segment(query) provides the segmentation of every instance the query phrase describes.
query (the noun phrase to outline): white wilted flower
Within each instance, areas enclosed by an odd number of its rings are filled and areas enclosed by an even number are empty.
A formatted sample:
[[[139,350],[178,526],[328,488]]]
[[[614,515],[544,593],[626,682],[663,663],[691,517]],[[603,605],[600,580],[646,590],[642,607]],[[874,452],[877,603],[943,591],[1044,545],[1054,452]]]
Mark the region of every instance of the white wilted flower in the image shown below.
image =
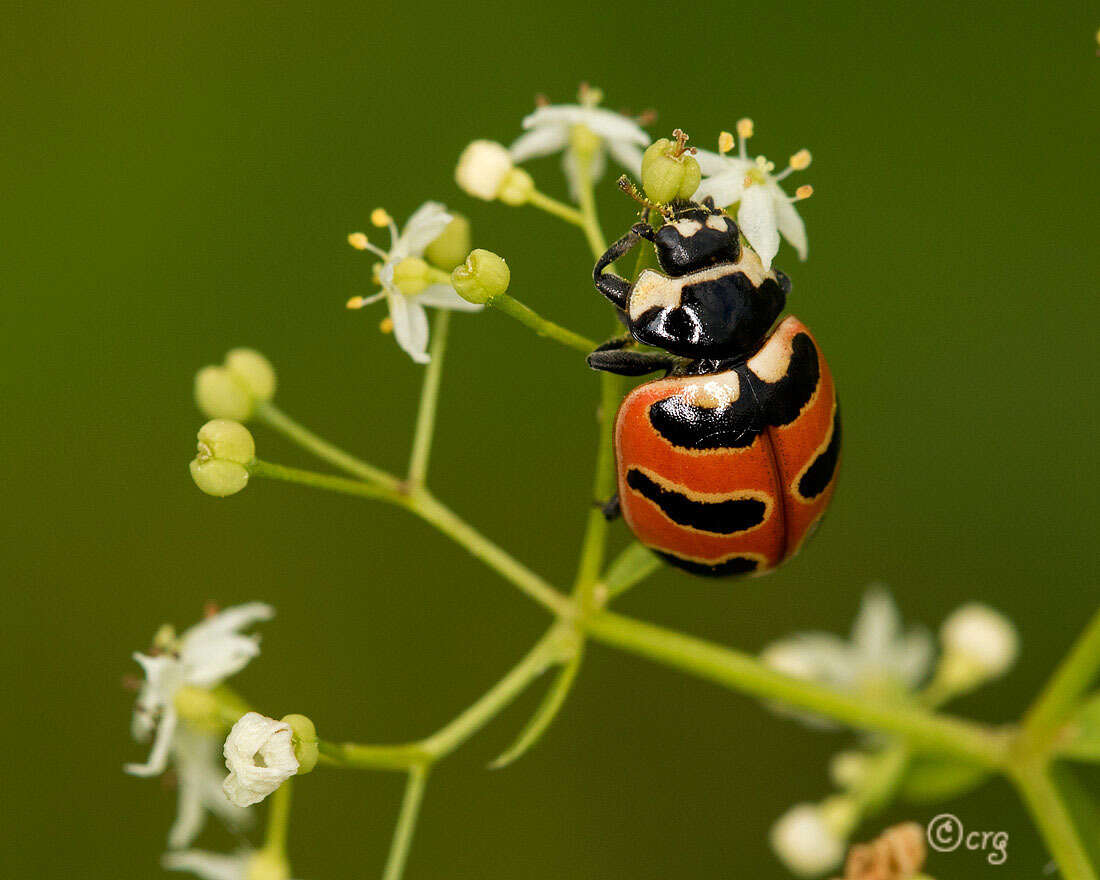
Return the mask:
[[[225,742],[224,753],[229,774],[221,785],[231,803],[241,807],[247,807],[259,802],[272,793],[289,778],[298,772],[299,762],[294,751],[292,729],[288,723],[272,719],[255,712],[248,712],[235,723]]]
[[[259,651],[259,636],[241,634],[241,630],[259,621],[270,619],[275,612],[268,604],[255,602],[227,608],[190,628],[178,637],[170,627],[162,628],[155,641],[157,653],[148,655],[139,653],[133,655],[145,672],[146,677],[139,690],[132,722],[132,733],[138,741],[154,740],[147,763],[125,765],[126,772],[140,776],[159,775],[166,768],[178,723],[174,700],[177,691],[184,686],[211,689],[242,669]]]
[[[522,125],[526,132],[513,142],[509,149],[513,163],[520,163],[529,159],[565,151],[564,168],[573,196],[577,196],[577,172],[575,152],[568,148],[579,130],[596,139],[589,172],[593,183],[601,177],[605,169],[607,152],[634,177],[640,177],[643,149],[650,144],[650,137],[635,120],[598,106],[603,97],[601,90],[581,85],[578,104],[543,105],[523,119]]]
[[[423,258],[427,247],[442,234],[453,218],[441,203],[429,201],[418,207],[401,231],[386,211],[377,208],[372,214],[372,223],[378,227],[388,227],[392,244],[388,252],[371,243],[363,232],[349,235],[349,243],[358,250],[370,251],[383,261],[376,265],[375,280],[383,289],[370,297],[353,297],[346,303],[349,308],[358,309],[384,298],[389,308],[389,318],[396,341],[417,363],[427,363],[430,359],[427,350],[429,330],[425,306],[463,311],[479,311],[482,307],[463,300],[451,286],[448,273],[428,265]]]
[[[719,153],[699,149],[695,155],[704,176],[693,198],[698,201],[709,196],[721,208],[737,205],[736,219],[745,237],[768,269],[779,247],[780,234],[795,248],[802,260],[806,259],[808,248],[805,226],[793,204],[812,195],[812,187],[805,185],[798,188],[794,197],[789,197],[779,185],[791,173],[805,169],[811,162],[811,153],[804,148],[791,156],[787,168],[774,174],[774,164],[762,156],[748,158],[747,141],[753,134],[753,121],[746,118],[737,122],[738,150],[735,155],[728,155],[735,143],[732,133],[723,132],[719,140]]]
[[[196,850],[169,852],[162,857],[161,864],[167,870],[190,872],[203,880],[289,880],[289,871],[285,860],[263,851],[244,848],[232,854],[225,854]]]
[[[872,587],[866,593],[848,641],[830,633],[812,632],[796,634],[767,646],[760,658],[772,668],[797,678],[816,681],[841,691],[878,695],[914,689],[927,676],[933,653],[931,636],[923,629],[903,631],[898,611],[888,592],[883,587]]]
[[[1017,657],[1019,646],[1018,634],[1011,620],[993,608],[980,603],[968,603],[949,615],[942,626],[940,635],[943,648],[942,666],[939,674],[950,689],[965,690],[1002,675],[1010,669]]]
[[[843,858],[846,847],[846,840],[832,829],[823,810],[818,806],[807,802],[793,807],[776,821],[770,832],[770,841],[778,857],[791,871],[800,876],[811,877],[817,876],[838,866]]]

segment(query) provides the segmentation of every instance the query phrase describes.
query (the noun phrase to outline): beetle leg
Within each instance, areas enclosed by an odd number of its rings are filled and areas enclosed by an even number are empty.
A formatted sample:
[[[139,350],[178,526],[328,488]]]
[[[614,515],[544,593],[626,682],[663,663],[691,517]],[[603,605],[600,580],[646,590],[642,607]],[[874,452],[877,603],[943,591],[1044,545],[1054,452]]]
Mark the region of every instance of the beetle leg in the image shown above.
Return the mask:
[[[631,334],[612,338],[599,345],[595,350],[597,352],[602,352],[606,351],[619,350],[635,343],[635,340]]]
[[[620,517],[621,515],[620,495],[616,491],[606,502],[600,505],[602,513],[606,520],[610,522]]]
[[[601,348],[587,355],[587,363],[591,368],[626,376],[640,376],[663,370],[669,372],[677,365],[677,360],[674,356],[657,352],[645,352],[616,349],[605,349]]]
[[[621,309],[625,309],[628,297],[632,286],[629,281],[613,273],[604,273],[605,269],[632,249],[643,238],[652,240],[653,232],[648,224],[636,223],[628,233],[612,244],[596,263],[593,272],[593,279],[597,290]]]

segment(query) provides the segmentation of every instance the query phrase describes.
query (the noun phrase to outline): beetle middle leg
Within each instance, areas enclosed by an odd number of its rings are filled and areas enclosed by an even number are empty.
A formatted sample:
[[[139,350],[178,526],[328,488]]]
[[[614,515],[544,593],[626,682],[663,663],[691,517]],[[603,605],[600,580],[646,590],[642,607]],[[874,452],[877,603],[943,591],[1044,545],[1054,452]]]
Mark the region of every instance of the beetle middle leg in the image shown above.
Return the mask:
[[[587,356],[587,362],[591,368],[625,376],[640,376],[659,371],[669,372],[677,365],[678,360],[675,356],[661,352],[647,352],[619,349],[606,349],[601,346]]]

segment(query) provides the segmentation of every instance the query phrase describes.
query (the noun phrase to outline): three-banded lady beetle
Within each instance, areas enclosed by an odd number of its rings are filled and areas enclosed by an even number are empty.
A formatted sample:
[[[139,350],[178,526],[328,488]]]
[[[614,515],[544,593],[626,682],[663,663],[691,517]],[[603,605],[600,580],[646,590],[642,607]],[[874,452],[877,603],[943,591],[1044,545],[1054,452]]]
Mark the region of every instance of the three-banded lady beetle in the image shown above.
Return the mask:
[[[698,575],[762,574],[794,555],[822,517],[835,488],[841,437],[839,413],[832,375],[809,330],[793,315],[771,329],[784,307],[791,283],[783,273],[765,267],[752,249],[742,247],[738,225],[709,200],[666,206],[664,224],[656,230],[642,221],[609,248],[593,269],[596,288],[619,308],[632,337],[609,341],[587,357],[591,367],[634,377],[663,369],[667,376],[637,386],[621,403],[614,429],[619,498],[607,507],[610,516],[619,508],[637,538],[673,564]],[[653,243],[662,272],[645,269],[633,284],[605,269],[644,239]],[[635,340],[668,353],[628,350]]]

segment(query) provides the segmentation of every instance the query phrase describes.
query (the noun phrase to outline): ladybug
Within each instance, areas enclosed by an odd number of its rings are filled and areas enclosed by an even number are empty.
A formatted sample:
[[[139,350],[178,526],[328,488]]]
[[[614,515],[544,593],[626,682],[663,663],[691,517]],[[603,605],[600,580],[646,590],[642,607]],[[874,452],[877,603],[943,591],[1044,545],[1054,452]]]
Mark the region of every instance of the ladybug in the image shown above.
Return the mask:
[[[614,432],[618,493],[604,508],[610,518],[620,512],[637,538],[674,565],[694,574],[713,576],[764,574],[795,554],[822,518],[835,489],[841,442],[839,407],[830,370],[811,332],[795,317],[789,316],[772,329],[785,304],[791,281],[781,272],[765,268],[756,253],[743,245],[737,224],[708,198],[700,202],[679,202],[660,208],[665,221],[658,229],[641,221],[610,247],[594,266],[595,288],[615,305],[631,335],[605,343],[587,357],[590,367],[633,377],[663,370],[666,376],[639,385],[625,397],[618,411]],[[633,284],[606,269],[644,239],[653,244],[661,271],[646,268]],[[664,351],[631,350],[636,341]]]

